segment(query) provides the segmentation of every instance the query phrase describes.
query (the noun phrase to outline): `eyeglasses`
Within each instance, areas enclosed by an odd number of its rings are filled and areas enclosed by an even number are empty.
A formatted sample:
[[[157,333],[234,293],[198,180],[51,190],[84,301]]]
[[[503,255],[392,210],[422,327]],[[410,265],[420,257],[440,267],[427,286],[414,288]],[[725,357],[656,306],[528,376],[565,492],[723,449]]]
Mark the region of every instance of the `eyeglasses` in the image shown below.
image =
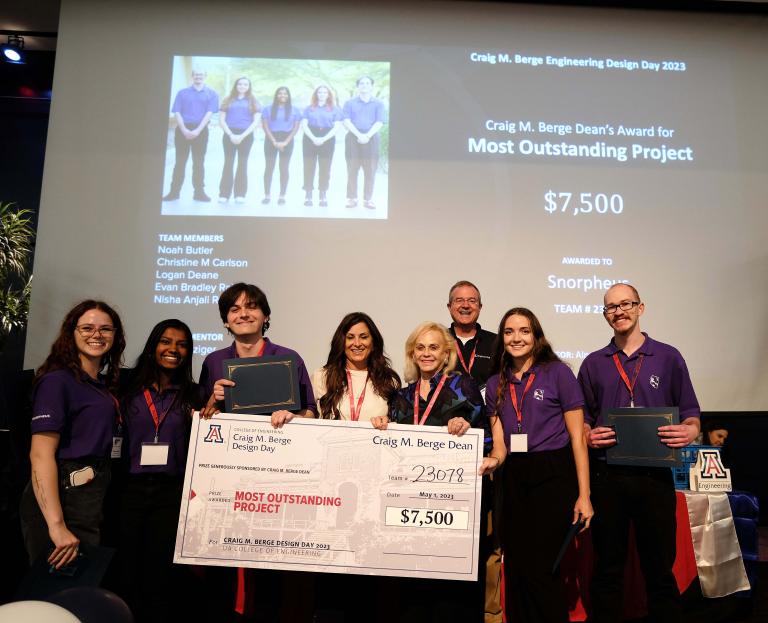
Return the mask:
[[[471,298],[453,298],[452,303],[460,306],[466,304],[471,306],[475,306],[479,304],[479,299],[473,297]]]
[[[612,315],[616,313],[617,309],[621,309],[621,310],[626,312],[632,310],[636,306],[641,303],[637,301],[624,301],[618,304],[605,305],[603,309],[604,313],[608,315]]]
[[[416,344],[414,347],[414,352],[417,353],[422,354],[428,351],[431,353],[435,353],[440,351],[443,347],[442,345],[434,344],[425,345],[423,344]]]
[[[93,336],[97,334],[109,338],[113,336],[115,332],[115,328],[111,326],[106,326],[96,327],[92,325],[81,325],[76,327],[76,329],[81,336],[85,338]]]

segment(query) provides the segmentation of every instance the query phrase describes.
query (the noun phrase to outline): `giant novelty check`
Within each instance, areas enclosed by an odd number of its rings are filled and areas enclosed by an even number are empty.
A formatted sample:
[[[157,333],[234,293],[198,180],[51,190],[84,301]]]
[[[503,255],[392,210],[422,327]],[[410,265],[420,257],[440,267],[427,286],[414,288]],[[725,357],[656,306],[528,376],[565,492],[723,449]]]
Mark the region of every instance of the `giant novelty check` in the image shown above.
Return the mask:
[[[471,429],[461,437],[451,436],[442,427],[390,425],[387,431],[374,430],[369,423],[298,418],[280,429],[273,429],[268,417],[239,414],[219,414],[207,421],[194,417],[174,559],[177,563],[468,580],[477,578],[481,478],[477,476],[483,450],[483,430]]]

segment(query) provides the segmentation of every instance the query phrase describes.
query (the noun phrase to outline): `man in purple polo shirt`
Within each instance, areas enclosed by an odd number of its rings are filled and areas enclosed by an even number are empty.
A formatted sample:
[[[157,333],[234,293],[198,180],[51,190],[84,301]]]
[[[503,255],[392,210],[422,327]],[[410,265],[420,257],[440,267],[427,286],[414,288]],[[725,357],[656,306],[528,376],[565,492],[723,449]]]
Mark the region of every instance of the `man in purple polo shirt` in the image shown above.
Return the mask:
[[[345,151],[348,175],[347,194],[347,208],[357,207],[358,181],[358,170],[362,167],[364,180],[363,203],[366,208],[375,209],[375,204],[372,198],[376,171],[378,167],[379,151],[379,132],[387,120],[386,111],[382,101],[372,96],[374,80],[368,76],[358,78],[357,84],[358,96],[346,102],[343,109],[343,122],[348,132],[345,141]]]
[[[210,417],[224,406],[224,386],[234,386],[234,382],[224,378],[223,363],[225,359],[279,355],[290,355],[295,356],[299,385],[300,410],[294,414],[285,410],[277,411],[271,415],[274,426],[281,426],[288,422],[296,415],[307,417],[316,417],[317,409],[311,384],[304,361],[296,351],[272,342],[263,335],[269,327],[271,310],[266,296],[262,290],[254,285],[240,282],[233,285],[223,292],[218,302],[220,315],[225,327],[234,338],[234,342],[228,347],[210,353],[203,362],[199,383],[210,398],[208,404],[200,413],[205,417]]]
[[[217,93],[205,85],[206,72],[198,69],[192,69],[192,85],[179,91],[176,95],[172,109],[177,123],[174,141],[176,153],[176,160],[169,192],[163,197],[163,201],[173,201],[178,199],[184,181],[186,165],[190,152],[192,156],[193,170],[192,175],[195,201],[209,202],[210,200],[204,189],[204,160],[208,139],[208,124],[212,115],[219,110],[219,99]]]
[[[676,500],[671,471],[667,468],[648,468],[607,465],[603,451],[616,443],[615,431],[602,425],[601,415],[606,409],[626,407],[678,407],[681,424],[658,427],[660,442],[675,448],[686,446],[696,438],[700,429],[700,411],[685,361],[675,348],[652,339],[640,330],[639,320],[645,309],[636,289],[628,284],[616,284],[607,291],[604,298],[604,317],[615,333],[609,345],[584,359],[578,376],[585,398],[585,432],[591,452],[591,478],[592,500],[595,511],[592,532],[596,561],[592,589],[593,621],[621,621],[623,580],[630,520],[634,523],[637,548],[646,585],[648,609],[652,621],[679,622],[682,616],[679,591],[672,571],[676,550]]]

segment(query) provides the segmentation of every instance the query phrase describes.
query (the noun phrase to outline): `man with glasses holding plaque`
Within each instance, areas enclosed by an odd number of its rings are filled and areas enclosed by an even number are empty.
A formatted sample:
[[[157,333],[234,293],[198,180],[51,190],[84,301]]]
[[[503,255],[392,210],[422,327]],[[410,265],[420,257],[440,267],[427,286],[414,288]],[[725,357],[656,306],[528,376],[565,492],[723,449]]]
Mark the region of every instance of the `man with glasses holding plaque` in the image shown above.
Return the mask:
[[[633,286],[622,282],[612,286],[604,296],[604,317],[615,334],[608,346],[591,354],[584,360],[578,376],[585,398],[585,433],[591,456],[591,491],[595,517],[592,523],[592,538],[596,556],[592,590],[593,621],[598,622],[621,621],[623,580],[630,521],[634,522],[637,548],[646,585],[649,619],[655,621],[679,622],[682,617],[679,591],[672,571],[676,550],[676,499],[671,470],[667,467],[645,467],[608,464],[605,459],[605,449],[616,444],[615,430],[602,424],[602,414],[608,409],[632,407],[678,407],[681,424],[659,426],[658,433],[661,442],[672,448],[680,448],[690,444],[700,432],[699,406],[684,359],[676,348],[654,340],[640,330],[639,321],[644,312],[644,304]]]

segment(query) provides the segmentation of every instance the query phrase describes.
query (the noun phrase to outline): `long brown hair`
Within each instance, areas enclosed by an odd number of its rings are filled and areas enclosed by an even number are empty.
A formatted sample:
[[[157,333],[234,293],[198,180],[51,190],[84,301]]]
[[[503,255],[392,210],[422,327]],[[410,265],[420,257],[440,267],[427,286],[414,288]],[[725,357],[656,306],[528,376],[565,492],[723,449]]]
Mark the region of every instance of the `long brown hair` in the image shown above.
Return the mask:
[[[332,111],[335,106],[335,100],[333,92],[327,85],[323,84],[317,87],[314,91],[311,97],[310,104],[312,108],[319,108],[319,103],[318,92],[320,88],[325,88],[328,94],[324,108],[325,107],[328,111]]]
[[[509,380],[508,371],[512,363],[512,357],[506,351],[504,343],[504,331],[506,322],[512,315],[518,315],[528,319],[534,339],[531,355],[534,365],[544,364],[556,361],[561,361],[549,343],[544,334],[543,329],[538,319],[533,312],[526,308],[516,307],[507,311],[503,316],[499,324],[498,332],[494,347],[492,358],[493,372],[498,373],[499,377],[496,399],[495,409],[497,416],[506,395],[506,384]]]
[[[334,333],[327,362],[323,369],[325,379],[326,393],[318,400],[323,419],[340,419],[340,412],[338,406],[348,387],[346,372],[347,363],[345,354],[346,336],[351,327],[359,323],[364,323],[370,332],[372,340],[372,347],[367,363],[368,375],[372,383],[375,393],[388,402],[402,386],[399,377],[392,368],[389,360],[384,353],[383,337],[373,321],[367,314],[360,312],[352,312],[344,317]]]
[[[258,113],[260,109],[259,104],[252,92],[251,80],[245,76],[242,76],[234,81],[231,91],[224,99],[220,107],[222,111],[227,111],[232,103],[238,99],[237,84],[240,80],[248,80],[248,89],[243,98],[248,101],[249,109],[252,114]]]
[[[112,347],[101,359],[102,371],[106,367],[105,380],[108,387],[113,388],[117,386],[125,343],[123,327],[119,316],[115,310],[104,302],[95,300],[86,300],[79,303],[68,312],[63,321],[58,335],[51,347],[49,355],[36,372],[35,383],[46,373],[61,369],[69,369],[79,381],[82,371],[82,367],[78,349],[75,342],[74,335],[79,318],[88,311],[95,309],[106,313],[110,318],[115,329]]]

